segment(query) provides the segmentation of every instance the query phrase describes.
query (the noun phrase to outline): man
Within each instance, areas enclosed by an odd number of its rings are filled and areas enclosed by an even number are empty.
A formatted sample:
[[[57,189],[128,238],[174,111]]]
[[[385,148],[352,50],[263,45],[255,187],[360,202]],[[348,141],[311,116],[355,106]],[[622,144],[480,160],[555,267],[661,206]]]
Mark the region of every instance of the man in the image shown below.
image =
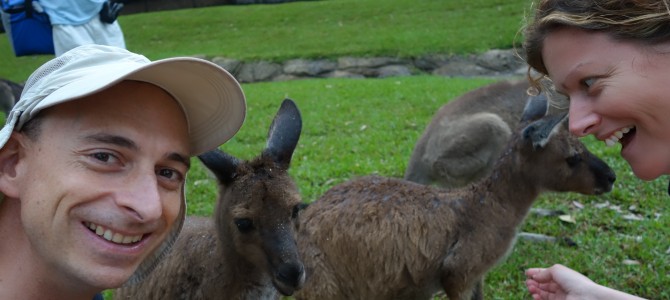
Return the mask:
[[[151,62],[144,57],[120,48],[97,45],[84,45],[76,48],[48,62],[33,73],[27,81],[21,98],[8,115],[6,125],[0,132],[0,191],[4,197],[0,205],[0,299],[91,299],[101,291],[141,280],[170,248],[181,228],[185,212],[184,184],[190,157],[217,147],[232,137],[242,125],[245,115],[245,98],[237,81],[223,69],[206,61],[193,58],[174,58]]]
[[[81,45],[88,44],[97,44],[114,46],[122,48],[126,47],[122,29],[117,20],[118,15],[123,6],[121,2],[111,2],[108,0],[39,0],[39,3],[49,17],[52,28],[53,39],[55,55],[58,56],[69,50]]]

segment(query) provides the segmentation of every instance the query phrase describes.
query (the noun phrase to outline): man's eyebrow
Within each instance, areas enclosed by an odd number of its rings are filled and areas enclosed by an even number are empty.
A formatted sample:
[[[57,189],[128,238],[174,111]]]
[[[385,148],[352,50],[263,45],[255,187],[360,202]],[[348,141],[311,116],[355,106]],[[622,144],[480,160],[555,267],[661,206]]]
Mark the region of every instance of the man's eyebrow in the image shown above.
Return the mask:
[[[175,152],[173,152],[168,155],[168,159],[178,162],[182,163],[188,168],[190,168],[190,160],[188,156]]]
[[[121,136],[102,133],[97,134],[89,135],[84,138],[86,140],[92,142],[111,144],[130,149],[135,150],[139,148],[136,143],[131,140]]]

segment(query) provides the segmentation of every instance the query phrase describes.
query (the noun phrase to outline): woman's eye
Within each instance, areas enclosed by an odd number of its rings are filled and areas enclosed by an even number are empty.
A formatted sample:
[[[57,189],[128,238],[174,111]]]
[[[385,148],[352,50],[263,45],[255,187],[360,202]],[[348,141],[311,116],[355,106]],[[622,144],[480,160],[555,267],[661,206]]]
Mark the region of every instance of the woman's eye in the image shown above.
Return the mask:
[[[588,88],[590,88],[595,83],[596,79],[594,78],[588,78],[584,80],[583,79],[583,84]]]

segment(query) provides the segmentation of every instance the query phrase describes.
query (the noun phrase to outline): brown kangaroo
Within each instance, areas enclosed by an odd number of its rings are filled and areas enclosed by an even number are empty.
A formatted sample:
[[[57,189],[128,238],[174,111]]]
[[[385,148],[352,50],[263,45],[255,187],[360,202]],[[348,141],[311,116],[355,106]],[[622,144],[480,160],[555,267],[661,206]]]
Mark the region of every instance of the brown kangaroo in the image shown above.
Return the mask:
[[[460,187],[480,179],[489,174],[501,152],[507,143],[514,128],[520,120],[526,104],[527,90],[531,87],[527,80],[497,82],[471,91],[443,105],[436,113],[415,145],[404,176],[406,180],[424,184],[434,184],[444,187]],[[546,89],[547,96],[554,101],[565,98],[551,89]]]
[[[280,299],[280,294],[291,295],[303,285],[305,278],[304,267],[298,252],[296,238],[297,215],[302,206],[298,189],[288,173],[289,164],[300,135],[302,126],[301,116],[294,102],[287,98],[282,104],[270,127],[266,148],[261,155],[250,161],[241,161],[219,150],[210,151],[198,157],[206,167],[214,173],[219,183],[219,196],[213,217],[187,217],[184,227],[171,251],[148,277],[136,285],[121,288],[114,292],[114,299]]]
[[[546,115],[546,96],[542,95],[530,97],[518,128],[514,129],[491,172],[482,180],[458,189],[449,189],[397,179],[372,176],[355,179],[333,187],[301,213],[298,240],[301,255],[306,267],[307,279],[304,287],[294,295],[298,299],[428,299],[442,289],[450,299],[483,299],[482,284],[484,275],[513,247],[518,228],[523,221],[533,203],[543,191],[563,192],[568,191],[594,195],[610,191],[616,176],[607,164],[595,156],[575,137],[566,128],[566,114]]]

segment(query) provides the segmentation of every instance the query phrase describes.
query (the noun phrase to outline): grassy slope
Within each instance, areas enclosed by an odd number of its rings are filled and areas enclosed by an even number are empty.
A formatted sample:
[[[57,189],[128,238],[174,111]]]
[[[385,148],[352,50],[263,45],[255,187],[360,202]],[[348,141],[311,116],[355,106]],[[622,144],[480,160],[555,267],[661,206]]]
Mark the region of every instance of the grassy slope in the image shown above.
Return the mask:
[[[454,1],[432,0],[413,1],[401,0],[331,0],[325,1],[293,2],[280,5],[223,6],[121,16],[120,21],[130,50],[140,52],[153,59],[179,55],[203,54],[210,56],[217,55],[246,60],[257,59],[280,60],[299,57],[336,57],[344,55],[364,56],[368,55],[415,56],[427,53],[465,53],[481,51],[491,48],[509,48],[519,27],[525,4],[520,0],[464,0]],[[3,33],[0,37],[0,76],[21,82],[38,66],[52,56],[43,56],[14,58]]]
[[[368,56],[416,56],[427,53],[467,53],[511,46],[522,20],[527,1],[484,0],[422,1],[383,0],[329,0],[270,5],[230,6],[122,16],[120,20],[125,32],[129,49],[143,53],[153,59],[177,55],[220,55],[240,59],[261,59],[278,60],[297,57],[335,57],[343,55]],[[401,177],[414,142],[439,106],[463,92],[492,81],[488,79],[459,79],[425,76],[421,77],[366,80],[337,79],[248,84],[244,85],[249,101],[249,116],[239,135],[221,148],[244,159],[262,149],[270,121],[283,97],[294,98],[303,112],[305,127],[291,170],[306,201],[312,201],[332,185],[356,176],[373,173]],[[486,296],[493,299],[526,299],[522,271],[528,266],[543,266],[561,262],[582,271],[596,281],[652,299],[670,299],[668,275],[670,262],[668,238],[670,231],[669,202],[664,179],[645,183],[633,177],[626,163],[619,157],[617,148],[607,148],[588,137],[586,143],[616,169],[618,178],[614,192],[600,197],[588,197],[572,194],[550,194],[543,197],[535,207],[561,209],[573,216],[576,223],[567,223],[555,218],[528,217],[523,230],[572,238],[578,247],[519,242],[508,258],[492,271],[487,278]],[[196,162],[188,188],[190,214],[209,214],[216,191],[200,165]],[[0,76],[22,82],[31,71],[51,56],[14,58],[5,37],[0,35]],[[631,209],[644,218],[640,221],[630,221],[623,218]],[[639,261],[640,265],[625,265],[626,260]],[[584,209],[577,209],[573,201],[584,204]],[[607,201],[612,205],[602,206]]]

